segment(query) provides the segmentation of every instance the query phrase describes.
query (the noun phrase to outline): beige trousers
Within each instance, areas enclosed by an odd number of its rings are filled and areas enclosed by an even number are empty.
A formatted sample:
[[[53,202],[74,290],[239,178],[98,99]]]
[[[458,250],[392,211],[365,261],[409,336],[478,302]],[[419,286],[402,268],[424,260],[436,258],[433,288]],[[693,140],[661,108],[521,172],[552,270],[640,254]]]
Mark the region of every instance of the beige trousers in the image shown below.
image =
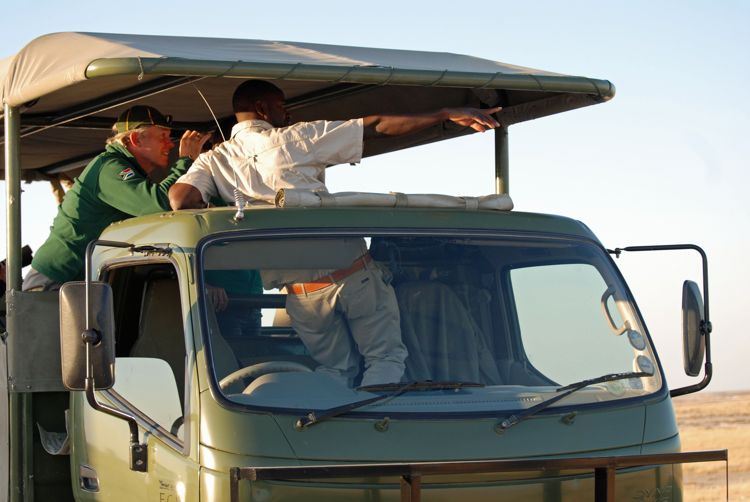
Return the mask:
[[[364,358],[364,372],[360,386],[399,382],[404,373],[407,350],[401,339],[399,310],[394,290],[389,283],[390,275],[384,266],[371,262],[364,268],[330,286],[308,294],[289,294],[285,303],[294,328],[314,359],[322,365],[316,371],[324,372],[350,386],[359,372],[361,358]]]

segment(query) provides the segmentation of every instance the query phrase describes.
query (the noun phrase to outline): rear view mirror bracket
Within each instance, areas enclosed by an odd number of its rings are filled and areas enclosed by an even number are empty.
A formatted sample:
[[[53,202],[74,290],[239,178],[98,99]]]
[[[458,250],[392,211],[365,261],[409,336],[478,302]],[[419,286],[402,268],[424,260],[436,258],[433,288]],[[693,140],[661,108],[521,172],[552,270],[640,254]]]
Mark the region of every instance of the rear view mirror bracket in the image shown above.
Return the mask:
[[[606,250],[618,259],[622,252],[692,250],[700,254],[702,262],[702,280],[703,284],[702,317],[698,323],[698,330],[702,341],[705,345],[704,377],[699,383],[671,390],[670,395],[674,397],[700,391],[708,385],[712,377],[712,370],[710,337],[712,330],[712,325],[709,315],[709,300],[707,256],[701,247],[691,244],[677,244],[673,245],[633,246]],[[685,300],[686,290],[690,289],[688,283],[696,284],[689,280],[683,287],[683,310]],[[687,371],[688,365],[686,352],[686,360],[685,365]],[[687,340],[687,335],[683,332],[683,339]]]

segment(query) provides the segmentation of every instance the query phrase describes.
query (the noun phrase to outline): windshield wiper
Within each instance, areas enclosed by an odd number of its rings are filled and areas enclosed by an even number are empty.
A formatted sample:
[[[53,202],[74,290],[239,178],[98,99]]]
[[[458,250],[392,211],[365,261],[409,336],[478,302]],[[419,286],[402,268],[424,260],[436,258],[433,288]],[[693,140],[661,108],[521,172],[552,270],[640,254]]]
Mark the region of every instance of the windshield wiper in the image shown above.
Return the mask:
[[[509,417],[497,424],[496,430],[501,433],[513,426],[536,414],[573,393],[588,386],[600,383],[633,378],[649,377],[654,375],[652,372],[628,372],[624,373],[613,373],[590,379],[579,381],[556,389],[557,395],[525,410]]]
[[[459,389],[467,387],[483,387],[483,384],[472,382],[451,382],[429,381],[414,381],[416,382],[381,384],[373,385],[357,388],[357,390],[369,392],[378,391],[384,391],[388,393],[380,395],[346,404],[341,406],[325,410],[318,414],[313,411],[304,416],[298,418],[294,426],[300,430],[316,424],[328,419],[342,415],[364,406],[378,402],[385,402],[401,395],[408,391],[419,390],[448,390]]]

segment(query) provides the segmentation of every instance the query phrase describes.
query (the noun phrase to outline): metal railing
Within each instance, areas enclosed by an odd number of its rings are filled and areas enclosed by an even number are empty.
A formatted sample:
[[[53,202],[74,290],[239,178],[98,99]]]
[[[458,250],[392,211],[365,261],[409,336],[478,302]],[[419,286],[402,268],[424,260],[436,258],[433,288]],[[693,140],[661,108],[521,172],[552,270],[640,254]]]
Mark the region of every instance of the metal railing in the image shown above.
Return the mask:
[[[615,502],[616,470],[625,468],[716,461],[728,462],[728,450],[712,450],[691,452],[626,456],[547,459],[543,460],[507,460],[407,463],[302,466],[294,467],[237,467],[230,469],[230,502],[239,502],[239,485],[241,481],[301,480],[327,478],[348,478],[368,476],[400,476],[401,502],[420,502],[422,477],[432,475],[493,473],[529,471],[547,471],[574,470],[592,471],[595,479],[594,494],[596,502]]]

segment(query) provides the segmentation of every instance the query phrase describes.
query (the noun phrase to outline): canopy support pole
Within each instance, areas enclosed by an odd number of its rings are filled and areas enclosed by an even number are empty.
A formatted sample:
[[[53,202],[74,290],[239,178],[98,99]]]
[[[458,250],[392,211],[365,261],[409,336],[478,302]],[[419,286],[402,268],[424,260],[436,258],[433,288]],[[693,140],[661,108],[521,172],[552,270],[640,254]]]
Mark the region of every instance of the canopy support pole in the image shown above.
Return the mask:
[[[0,493],[0,497],[15,502],[29,500],[33,495],[30,482],[31,470],[31,451],[30,436],[24,438],[24,423],[31,420],[31,394],[11,392],[7,394],[8,398],[7,407],[0,406],[2,413],[0,420],[3,429],[7,428],[0,439],[0,462],[5,463],[9,469],[2,469],[0,475],[0,486],[7,493]],[[4,103],[6,208],[6,303],[10,295],[10,290],[21,290],[22,249],[21,238],[20,161],[20,111]],[[7,379],[7,358],[0,362],[0,374]],[[7,357],[7,352],[3,349],[2,354]],[[12,333],[5,336],[19,336]],[[5,344],[4,338],[1,343]]]
[[[495,156],[495,194],[509,194],[509,159],[508,136],[508,128],[504,126],[500,126],[494,130]]]
[[[21,281],[22,247],[21,240],[20,159],[19,145],[20,131],[20,115],[18,109],[4,104],[5,137],[5,159],[6,205],[6,291],[20,289]]]

